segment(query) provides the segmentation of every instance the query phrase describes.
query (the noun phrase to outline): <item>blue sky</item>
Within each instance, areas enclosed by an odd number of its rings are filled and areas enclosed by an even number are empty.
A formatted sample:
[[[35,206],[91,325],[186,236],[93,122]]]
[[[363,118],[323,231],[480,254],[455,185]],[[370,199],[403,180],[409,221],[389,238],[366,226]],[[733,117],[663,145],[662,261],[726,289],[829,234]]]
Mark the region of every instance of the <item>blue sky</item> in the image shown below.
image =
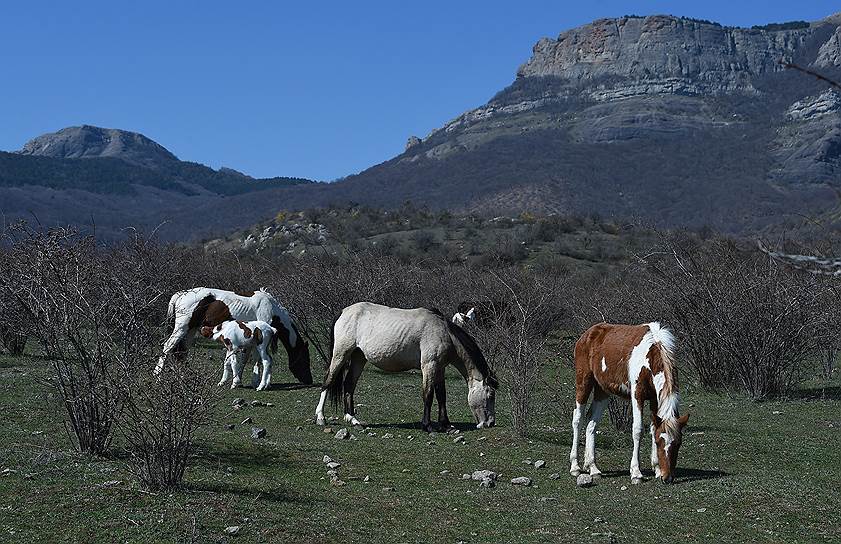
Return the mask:
[[[31,137],[67,126],[89,124],[143,132],[183,159],[238,169],[255,176],[290,175],[326,181],[357,172],[401,152],[409,135],[421,136],[468,109],[481,105],[513,80],[517,67],[528,58],[535,41],[600,17],[662,13],[691,16],[741,26],[798,19],[815,20],[841,10],[839,1],[811,0],[807,2],[742,0],[690,2],[592,0],[588,2],[540,1],[308,2],[288,7],[279,2],[150,1],[138,2],[5,2],[0,17],[0,42],[4,77],[0,86],[0,150],[17,150]]]

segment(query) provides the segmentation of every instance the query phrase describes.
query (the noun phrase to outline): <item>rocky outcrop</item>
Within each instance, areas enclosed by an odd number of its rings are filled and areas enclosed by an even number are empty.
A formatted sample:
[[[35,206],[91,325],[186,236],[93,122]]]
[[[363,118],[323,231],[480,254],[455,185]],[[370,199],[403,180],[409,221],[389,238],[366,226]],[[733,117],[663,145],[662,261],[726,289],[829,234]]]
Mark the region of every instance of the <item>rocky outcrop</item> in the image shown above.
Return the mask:
[[[161,145],[141,134],[122,130],[83,125],[78,127],[68,127],[53,133],[44,134],[28,141],[18,153],[25,155],[43,156],[57,158],[86,158],[109,157],[120,158],[130,163],[153,168],[179,159]]]

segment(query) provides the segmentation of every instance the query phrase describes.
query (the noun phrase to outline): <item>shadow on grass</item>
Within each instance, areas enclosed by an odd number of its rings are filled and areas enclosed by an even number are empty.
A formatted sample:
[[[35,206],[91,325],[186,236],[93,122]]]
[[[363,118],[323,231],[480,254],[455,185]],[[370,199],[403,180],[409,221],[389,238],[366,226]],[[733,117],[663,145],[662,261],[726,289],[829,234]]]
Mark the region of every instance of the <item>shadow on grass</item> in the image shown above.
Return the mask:
[[[289,464],[286,458],[271,447],[262,447],[254,448],[237,445],[223,446],[212,444],[201,444],[191,456],[196,464],[210,468],[216,468],[222,466],[229,466],[247,470],[261,470],[268,466],[275,468]]]
[[[320,388],[320,385],[314,384],[308,385],[297,382],[289,382],[285,383],[274,383],[270,385],[268,389],[272,391],[290,391],[307,389]]]
[[[421,430],[421,424],[419,420],[415,422],[395,423],[375,423],[366,425],[366,427],[373,428],[385,428],[406,429]],[[461,432],[474,431],[478,430],[475,423],[465,422],[451,422],[451,428],[455,428]],[[445,434],[446,430],[438,428],[437,423],[433,422],[433,428],[435,433],[441,434]]]
[[[678,467],[675,480],[674,485],[696,481],[723,478],[729,474],[720,470],[709,470],[686,468]],[[630,479],[629,470],[609,470],[602,472],[601,477],[606,479],[617,478],[626,478]],[[656,480],[655,475],[653,470],[641,470],[646,482]]]
[[[841,386],[833,385],[832,386],[801,388],[791,392],[790,398],[794,399],[809,400],[841,400]]]
[[[251,486],[246,487],[241,485],[224,483],[201,483],[189,482],[184,484],[183,491],[188,493],[193,492],[220,494],[231,494],[240,496],[244,498],[264,500],[274,502],[299,503],[308,503],[309,501],[299,496],[292,495],[282,490],[275,489],[269,490]]]

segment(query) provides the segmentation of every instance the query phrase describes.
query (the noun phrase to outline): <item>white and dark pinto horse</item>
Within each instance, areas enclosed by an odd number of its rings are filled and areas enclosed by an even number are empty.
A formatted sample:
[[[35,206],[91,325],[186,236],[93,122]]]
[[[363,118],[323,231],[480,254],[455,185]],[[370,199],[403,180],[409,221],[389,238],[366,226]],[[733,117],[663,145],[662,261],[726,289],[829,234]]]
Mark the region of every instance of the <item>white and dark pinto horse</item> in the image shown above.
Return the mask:
[[[168,357],[184,357],[194,341],[195,335],[202,327],[214,327],[226,321],[234,320],[249,321],[264,321],[279,332],[273,336],[271,346],[272,352],[276,352],[279,339],[288,353],[290,371],[299,382],[308,385],[312,383],[308,342],[304,340],[291,318],[288,311],[271,295],[264,290],[241,293],[209,288],[199,287],[176,293],[171,297],[168,308],[168,321],[172,323],[174,330],[163,346],[163,354],[159,359],[154,373],[160,373]]]
[[[470,306],[466,303],[461,303],[458,307],[456,312],[451,319],[452,322],[461,327],[465,327],[469,323],[474,321],[476,317],[476,311],[475,307]]]
[[[448,363],[452,365],[463,375],[468,387],[468,402],[477,424],[477,428],[494,426],[495,422],[495,390],[498,384],[481,351],[469,334],[437,312],[423,308],[411,309],[400,309],[364,302],[346,307],[333,325],[332,357],[316,410],[317,423],[324,424],[323,408],[328,394],[335,406],[343,398],[346,423],[356,424],[353,394],[366,361],[389,373],[417,369],[422,371],[424,408],[421,426],[426,431],[432,431],[431,412],[433,397],[437,398],[439,411],[438,422],[441,429],[449,428],[450,424],[446,409],[445,368]]]
[[[643,476],[639,467],[640,436],[642,431],[642,412],[645,401],[649,401],[652,421],[650,428],[652,439],[651,464],[656,476],[666,483],[672,483],[682,439],[682,430],[688,421],[688,415],[680,416],[676,369],[674,365],[674,340],[672,334],[657,322],[640,325],[616,325],[603,323],[592,326],[580,337],[575,346],[576,388],[576,405],[572,420],[572,446],[570,454],[570,473],[575,477],[582,471],[578,463],[577,450],[580,424],[583,408],[592,392],[593,397],[588,424],[586,428],[584,470],[593,476],[602,474],[595,464],[595,430],[611,394],[631,400],[633,420],[633,452],[630,464],[630,475],[633,483],[641,482]]]
[[[271,385],[271,372],[273,361],[270,351],[270,346],[274,337],[279,332],[264,321],[259,320],[250,322],[236,321],[227,321],[214,327],[202,326],[201,335],[218,342],[225,347],[226,353],[223,365],[223,374],[218,386],[224,385],[232,375],[231,389],[241,386],[242,369],[251,356],[256,349],[260,359],[255,362],[252,375],[252,386],[258,391],[264,390]],[[259,369],[262,364],[262,375]]]

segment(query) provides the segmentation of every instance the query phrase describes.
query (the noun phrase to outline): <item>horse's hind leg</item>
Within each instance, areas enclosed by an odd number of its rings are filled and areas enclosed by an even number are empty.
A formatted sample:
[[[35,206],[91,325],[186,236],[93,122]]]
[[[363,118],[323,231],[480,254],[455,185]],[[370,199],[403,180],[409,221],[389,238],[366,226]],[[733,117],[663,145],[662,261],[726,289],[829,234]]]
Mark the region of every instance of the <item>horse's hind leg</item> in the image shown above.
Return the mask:
[[[435,393],[435,383],[436,375],[435,364],[422,364],[421,369],[422,369],[423,389],[423,414],[421,424],[422,430],[426,432],[432,432],[431,417],[431,409]]]
[[[327,374],[323,383],[320,398],[316,408],[316,421],[318,425],[325,425],[325,420],[323,411],[329,388],[333,387],[336,380],[343,379],[342,374],[345,368],[350,361],[352,352],[355,348],[355,345],[349,349],[340,351],[335,347]]]
[[[589,475],[594,476],[601,475],[601,471],[597,467],[595,461],[595,442],[596,428],[608,403],[608,394],[599,387],[597,385],[594,389],[593,398],[590,409],[590,416],[586,431],[585,442],[585,449],[584,470],[589,470]]]
[[[344,384],[344,408],[345,408],[344,421],[353,425],[359,425],[360,423],[355,417],[355,413],[354,392],[366,361],[364,356],[361,351],[357,350],[351,356],[351,364],[350,368],[346,374]]]
[[[446,397],[445,378],[443,368],[438,374],[434,385],[435,395],[439,410],[438,419],[439,430],[443,431],[447,430],[452,426],[448,417],[446,403]]]

